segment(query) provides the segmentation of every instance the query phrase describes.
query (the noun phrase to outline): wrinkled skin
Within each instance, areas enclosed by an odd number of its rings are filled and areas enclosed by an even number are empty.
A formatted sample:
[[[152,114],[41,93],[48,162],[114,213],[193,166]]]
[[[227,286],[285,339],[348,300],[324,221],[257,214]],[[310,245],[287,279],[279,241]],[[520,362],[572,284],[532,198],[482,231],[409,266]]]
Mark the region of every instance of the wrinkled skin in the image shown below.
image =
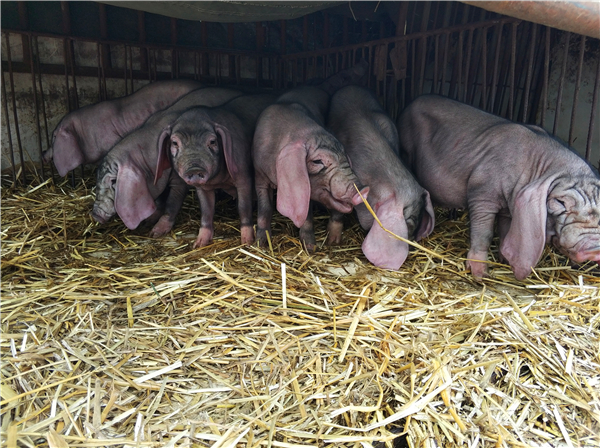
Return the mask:
[[[191,80],[172,80],[154,82],[125,97],[104,101],[78,109],[64,116],[54,130],[52,138],[52,145],[43,155],[44,162],[48,163],[53,159],[59,175],[64,176],[71,170],[85,163],[94,163],[98,161],[121,139],[144,123],[146,119],[156,112],[166,108],[191,91],[202,87],[202,84]]]
[[[250,148],[257,119],[261,112],[276,100],[275,96],[266,94],[239,96],[224,105],[216,108],[196,107],[187,110],[171,125],[164,129],[159,140],[159,166],[172,166],[181,178],[191,187],[196,188],[201,210],[201,226],[194,248],[207,246],[212,240],[214,232],[215,190],[220,188],[238,200],[242,244],[252,244],[254,240],[254,231],[252,225],[253,168],[250,153]],[[159,169],[156,176],[160,176]]]
[[[153,237],[160,237],[170,232],[189,187],[169,166],[162,168],[159,176],[156,175],[158,158],[158,141],[163,129],[173,123],[187,108],[198,105],[215,106],[222,104],[242,94],[236,90],[219,88],[203,88],[190,93],[169,108],[150,117],[143,126],[128,135],[114,146],[99,165],[97,173],[96,198],[91,215],[99,222],[104,223],[117,213],[129,229],[135,229],[144,219],[158,220],[149,234]],[[161,215],[155,201],[167,190],[164,213]]]
[[[433,208],[427,191],[420,186],[398,157],[399,148],[398,133],[395,125],[379,104],[375,97],[366,89],[354,86],[341,88],[332,98],[328,118],[328,127],[343,145],[352,165],[354,171],[362,184],[369,185],[369,203],[385,228],[405,239],[418,240],[429,235],[433,229],[435,220]],[[355,207],[360,224],[368,233],[362,245],[363,252],[369,261],[379,267],[398,270],[408,255],[409,247],[407,243],[395,238],[383,230],[363,203]],[[329,231],[328,244],[340,244],[343,225],[340,213],[333,212],[328,227]]]
[[[312,221],[311,200],[320,202],[328,208],[347,214],[362,201],[354,186],[358,186],[366,198],[368,188],[363,188],[351,167],[342,146],[337,139],[323,128],[325,112],[327,108],[329,96],[326,92],[316,87],[299,87],[281,96],[275,104],[267,108],[261,115],[258,121],[252,147],[252,156],[255,169],[258,204],[257,238],[261,247],[267,244],[267,232],[271,233],[271,221],[273,209],[273,189],[277,189],[277,210],[283,215],[290,218],[300,230],[300,238],[309,251],[314,250],[315,242]]]
[[[521,280],[527,277],[540,259],[546,242],[550,242],[569,258],[578,263],[589,260],[600,262],[600,177],[597,171],[578,155],[558,142],[537,126],[517,124],[456,101],[434,95],[428,95],[416,99],[402,114],[399,120],[400,137],[404,160],[413,171],[417,179],[430,193],[434,204],[451,208],[468,207],[471,223],[471,244],[467,262],[474,277],[481,278],[487,274],[486,260],[494,229],[494,221],[497,216],[501,256],[510,264],[517,279]]]

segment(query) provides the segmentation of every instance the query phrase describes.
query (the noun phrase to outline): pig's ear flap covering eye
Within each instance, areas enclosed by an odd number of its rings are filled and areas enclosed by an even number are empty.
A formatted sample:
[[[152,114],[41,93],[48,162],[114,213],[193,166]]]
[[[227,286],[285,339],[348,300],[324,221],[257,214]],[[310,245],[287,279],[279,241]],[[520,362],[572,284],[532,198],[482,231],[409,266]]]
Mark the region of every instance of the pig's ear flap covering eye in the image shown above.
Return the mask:
[[[292,143],[283,148],[277,157],[276,163],[277,181],[277,210],[283,215],[291,219],[297,227],[301,227],[308,215],[310,200],[310,184],[307,167],[307,151],[302,143]]]
[[[171,143],[171,126],[166,126],[168,127],[164,128],[158,140],[158,152],[157,163],[155,173],[154,183],[155,185],[162,175],[163,171],[171,167],[171,162],[169,156],[170,147]]]

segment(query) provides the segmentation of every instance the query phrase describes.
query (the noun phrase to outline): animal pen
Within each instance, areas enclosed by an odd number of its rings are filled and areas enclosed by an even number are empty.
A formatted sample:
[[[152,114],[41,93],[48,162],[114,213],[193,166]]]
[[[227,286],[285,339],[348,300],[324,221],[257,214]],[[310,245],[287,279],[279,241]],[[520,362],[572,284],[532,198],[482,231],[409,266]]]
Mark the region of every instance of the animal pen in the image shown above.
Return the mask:
[[[130,231],[117,219],[101,226],[90,217],[95,179],[91,167],[77,169],[63,179],[41,157],[61,116],[85,105],[129,94],[151,81],[179,78],[196,79],[206,84],[277,93],[315,78],[325,78],[366,59],[369,69],[365,81],[394,120],[410,101],[423,93],[439,93],[516,121],[539,125],[571,146],[595,167],[600,165],[599,105],[600,56],[597,8],[591,28],[564,12],[568,27],[540,15],[510,17],[462,2],[304,2],[247,4],[176,2],[179,7],[160,2],[2,2],[2,354],[0,447],[168,446],[257,447],[482,446],[600,446],[600,273],[596,263],[576,265],[548,246],[533,275],[518,282],[507,265],[499,263],[494,239],[490,277],[478,282],[465,269],[468,240],[468,213],[436,210],[436,229],[422,244],[415,244],[400,271],[381,270],[369,264],[359,249],[365,234],[354,217],[347,216],[343,246],[325,247],[327,215],[316,216],[317,251],[306,253],[290,220],[275,215],[269,247],[240,246],[235,204],[228,198],[218,199],[215,242],[201,249],[191,249],[199,224],[198,204],[190,194],[170,236],[151,240],[146,227]]]

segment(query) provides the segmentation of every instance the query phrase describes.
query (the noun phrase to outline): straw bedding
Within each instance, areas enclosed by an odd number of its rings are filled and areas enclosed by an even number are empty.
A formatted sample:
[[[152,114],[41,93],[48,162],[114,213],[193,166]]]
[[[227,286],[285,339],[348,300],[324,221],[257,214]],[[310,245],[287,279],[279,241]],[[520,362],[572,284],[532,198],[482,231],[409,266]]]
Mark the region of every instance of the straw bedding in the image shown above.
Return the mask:
[[[171,235],[158,241],[146,237],[147,228],[129,232],[118,219],[100,226],[89,217],[94,193],[87,178],[75,187],[50,181],[38,187],[2,188],[2,330],[1,446],[98,447],[367,447],[371,446],[451,447],[600,446],[600,279],[595,264],[571,267],[565,258],[548,249],[534,275],[519,283],[506,265],[492,264],[492,276],[478,284],[463,268],[468,242],[467,215],[453,219],[438,209],[436,230],[396,273],[369,265],[359,248],[364,234],[354,219],[348,218],[344,247],[321,247],[312,256],[304,251],[289,220],[276,216],[271,248],[241,247],[234,203],[226,200],[219,201],[214,245],[198,250],[191,250],[199,225],[197,203],[190,195]],[[317,242],[325,241],[326,215],[316,219]]]

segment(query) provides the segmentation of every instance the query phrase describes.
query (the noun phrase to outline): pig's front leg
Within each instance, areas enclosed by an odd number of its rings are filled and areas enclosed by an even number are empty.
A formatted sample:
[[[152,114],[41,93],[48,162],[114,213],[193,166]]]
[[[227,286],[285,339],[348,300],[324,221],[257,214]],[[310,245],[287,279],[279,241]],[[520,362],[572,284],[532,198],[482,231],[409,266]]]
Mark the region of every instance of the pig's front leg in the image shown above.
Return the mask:
[[[473,276],[480,279],[487,275],[487,262],[489,248],[494,234],[494,223],[497,211],[490,211],[489,203],[485,203],[469,201],[470,233],[470,249],[467,256],[468,260],[467,265],[471,270]]]
[[[511,216],[500,213],[497,217],[497,226],[499,237],[499,248],[502,247],[502,244],[510,228],[511,222],[512,221]],[[507,261],[499,249],[498,254],[499,260],[503,263],[507,263]]]
[[[310,201],[307,218],[301,227],[299,233],[301,242],[302,242],[308,252],[314,252],[316,244],[316,240],[314,232],[313,213],[313,205],[312,201]]]
[[[174,225],[176,217],[179,213],[181,209],[186,196],[189,190],[189,186],[179,178],[178,178],[171,181],[165,201],[164,213],[162,215],[153,227],[150,233],[150,237],[157,238],[168,234],[172,229]]]
[[[214,232],[214,228],[215,198],[215,194],[214,190],[203,190],[202,188],[198,187],[196,191],[200,203],[201,215],[201,225],[198,236],[193,247],[198,248],[208,245],[212,240]]]
[[[254,241],[253,219],[252,214],[252,186],[251,182],[246,182],[242,185],[237,186],[238,207],[238,211],[240,218],[240,222],[241,240],[242,244],[251,245]]]
[[[273,189],[268,186],[259,186],[257,182],[256,190],[258,206],[257,215],[257,233],[256,238],[261,248],[265,248],[268,247],[267,232],[269,232],[269,236],[272,237],[271,226],[271,222],[273,211]]]
[[[327,245],[340,245],[342,241],[343,224],[343,220],[344,214],[335,210],[329,210],[330,214],[330,218],[327,225],[328,234],[326,242]]]

